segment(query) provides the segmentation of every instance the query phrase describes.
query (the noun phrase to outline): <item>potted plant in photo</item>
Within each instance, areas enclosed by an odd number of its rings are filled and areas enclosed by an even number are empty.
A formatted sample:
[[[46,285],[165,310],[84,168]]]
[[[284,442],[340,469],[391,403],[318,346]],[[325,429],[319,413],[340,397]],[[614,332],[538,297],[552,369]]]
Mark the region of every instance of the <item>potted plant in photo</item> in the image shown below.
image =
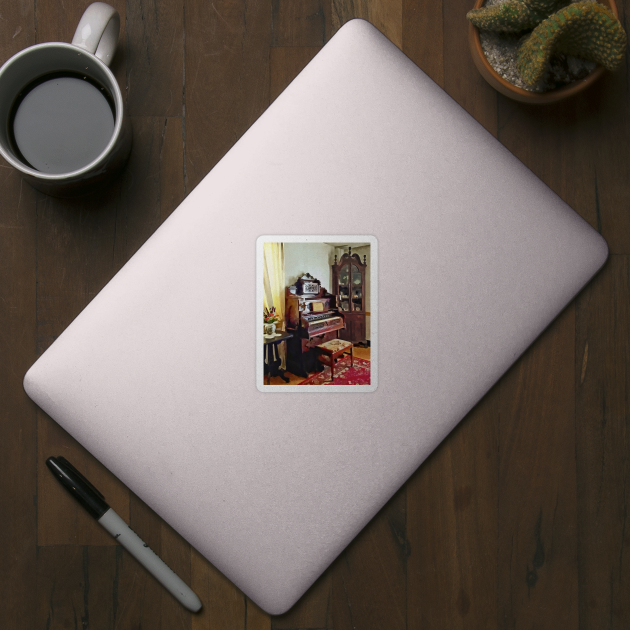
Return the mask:
[[[264,308],[264,335],[268,337],[275,336],[276,325],[280,320],[280,318],[275,311],[275,307],[271,307],[271,309]]]

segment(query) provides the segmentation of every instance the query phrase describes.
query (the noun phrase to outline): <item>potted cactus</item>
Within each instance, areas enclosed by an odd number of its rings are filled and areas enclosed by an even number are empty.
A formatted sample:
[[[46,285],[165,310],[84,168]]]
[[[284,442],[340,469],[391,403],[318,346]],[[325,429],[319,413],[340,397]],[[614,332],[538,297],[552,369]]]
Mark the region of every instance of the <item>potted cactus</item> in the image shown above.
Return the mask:
[[[469,21],[469,38],[473,59],[482,76],[497,90],[513,99],[539,103],[556,101],[581,91],[598,79],[604,71],[617,69],[624,58],[627,40],[626,35],[617,17],[617,10],[613,0],[605,0],[607,6],[591,0],[583,0],[569,4],[564,0],[487,0],[477,0],[475,8],[467,14]],[[513,51],[511,55],[504,56],[499,64],[492,56],[492,46],[497,44]]]

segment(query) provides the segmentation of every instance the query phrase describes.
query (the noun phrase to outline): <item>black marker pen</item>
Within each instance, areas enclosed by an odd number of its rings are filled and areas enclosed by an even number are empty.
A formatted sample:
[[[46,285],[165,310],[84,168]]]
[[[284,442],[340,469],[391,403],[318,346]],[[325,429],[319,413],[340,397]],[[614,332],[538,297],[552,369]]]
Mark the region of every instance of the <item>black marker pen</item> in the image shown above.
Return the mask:
[[[46,464],[60,482],[85,509],[162,584],[181,604],[191,611],[196,612],[203,606],[197,596],[129,527],[121,517],[106,503],[102,494],[75,468],[63,457],[49,457]]]

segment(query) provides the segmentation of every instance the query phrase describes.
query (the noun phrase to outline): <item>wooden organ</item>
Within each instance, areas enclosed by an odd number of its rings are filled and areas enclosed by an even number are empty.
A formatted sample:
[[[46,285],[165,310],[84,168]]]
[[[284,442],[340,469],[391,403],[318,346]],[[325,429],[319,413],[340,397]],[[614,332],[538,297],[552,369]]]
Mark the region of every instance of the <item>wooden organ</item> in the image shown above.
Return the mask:
[[[286,310],[285,315],[286,329],[294,335],[292,339],[287,340],[287,370],[292,373],[306,378],[309,372],[320,371],[323,367],[319,362],[314,347],[328,340],[339,337],[339,331],[345,329],[345,319],[343,314],[337,309],[335,296],[330,294],[322,287],[320,282],[307,273],[297,280],[296,284],[286,288]]]

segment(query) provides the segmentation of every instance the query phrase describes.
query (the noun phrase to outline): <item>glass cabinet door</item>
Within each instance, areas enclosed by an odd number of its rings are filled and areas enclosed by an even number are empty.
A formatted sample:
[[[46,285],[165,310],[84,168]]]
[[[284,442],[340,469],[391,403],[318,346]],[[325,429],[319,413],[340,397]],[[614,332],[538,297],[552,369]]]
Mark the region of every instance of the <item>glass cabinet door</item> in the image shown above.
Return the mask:
[[[339,281],[340,309],[343,311],[349,311],[351,308],[350,303],[351,282],[349,265],[345,265],[341,270],[339,274]]]
[[[351,301],[353,311],[363,311],[363,293],[362,276],[361,272],[356,265],[352,264],[352,268]]]

